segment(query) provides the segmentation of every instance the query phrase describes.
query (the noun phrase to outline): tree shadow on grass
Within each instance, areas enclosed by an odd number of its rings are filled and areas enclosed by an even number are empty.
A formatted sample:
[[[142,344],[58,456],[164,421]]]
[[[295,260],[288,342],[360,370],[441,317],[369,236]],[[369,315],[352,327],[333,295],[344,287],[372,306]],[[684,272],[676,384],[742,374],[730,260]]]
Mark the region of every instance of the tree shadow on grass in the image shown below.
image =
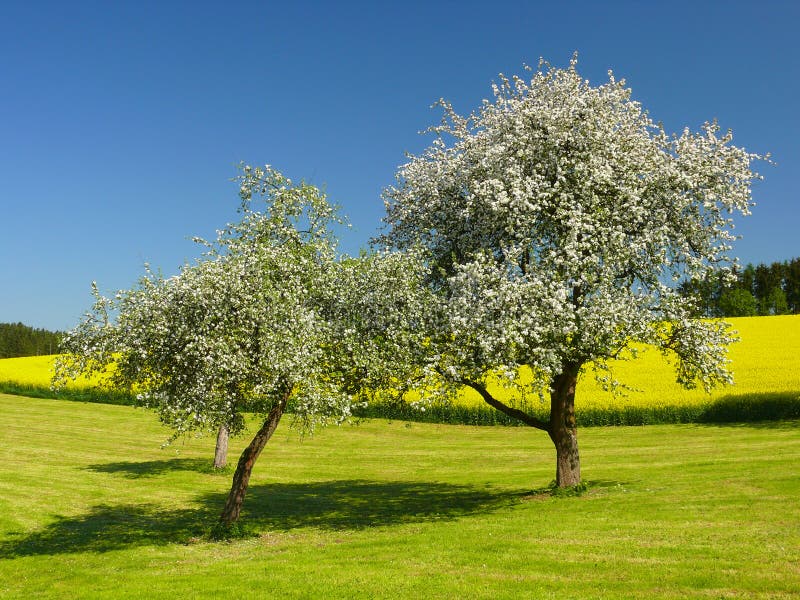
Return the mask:
[[[763,393],[728,394],[717,399],[704,409],[697,419],[697,423],[719,425],[744,425],[749,426],[775,428],[775,423],[790,421],[800,419],[800,392],[765,392]]]
[[[140,505],[96,505],[84,514],[72,517],[58,517],[44,529],[26,534],[14,535],[10,539],[0,541],[0,559],[4,559],[25,556],[86,552],[100,553],[142,545],[159,545],[183,542],[202,532],[198,524],[210,515],[202,509],[166,510],[159,506],[144,504]]]
[[[137,462],[126,461],[118,462],[93,464],[86,467],[87,470],[100,473],[120,474],[130,478],[152,477],[176,471],[191,471],[199,473],[215,473],[211,459],[172,458],[160,460]]]
[[[385,482],[352,480],[254,486],[249,490],[242,518],[246,526],[257,531],[274,531],[287,532],[298,528],[313,527],[325,530],[357,530],[370,527],[439,520],[451,520],[464,516],[489,512],[505,507],[521,497],[521,492],[500,491],[460,485],[409,481]],[[128,505],[98,505],[83,515],[59,518],[42,530],[0,541],[0,559],[23,556],[86,552],[100,553],[137,546],[184,543],[205,533],[215,521],[224,503],[225,494],[215,493],[199,497],[196,508],[170,509],[150,504]]]

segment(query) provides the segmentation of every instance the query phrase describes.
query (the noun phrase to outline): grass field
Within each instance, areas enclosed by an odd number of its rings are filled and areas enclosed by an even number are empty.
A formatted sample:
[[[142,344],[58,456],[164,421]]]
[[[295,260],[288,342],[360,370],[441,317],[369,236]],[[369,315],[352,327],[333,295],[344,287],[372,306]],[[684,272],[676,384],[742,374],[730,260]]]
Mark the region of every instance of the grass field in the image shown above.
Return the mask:
[[[587,429],[580,432],[584,477],[592,485],[584,496],[558,498],[535,492],[552,480],[554,459],[551,443],[542,432],[521,428],[495,428],[375,421],[324,430],[306,439],[282,424],[256,466],[243,516],[256,536],[233,542],[209,543],[201,536],[220,511],[231,477],[209,471],[214,439],[193,439],[162,450],[159,445],[168,435],[152,413],[127,407],[0,395],[4,426],[0,430],[0,596],[6,598],[642,598],[791,598],[800,595],[800,477],[800,422],[729,426],[683,425]],[[237,455],[244,441],[232,442],[231,453]]]

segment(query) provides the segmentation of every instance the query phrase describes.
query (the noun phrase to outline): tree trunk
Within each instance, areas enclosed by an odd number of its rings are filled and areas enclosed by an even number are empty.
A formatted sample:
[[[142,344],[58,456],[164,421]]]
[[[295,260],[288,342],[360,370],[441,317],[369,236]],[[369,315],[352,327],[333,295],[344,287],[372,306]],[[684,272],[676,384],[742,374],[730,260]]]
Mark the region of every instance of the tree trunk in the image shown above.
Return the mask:
[[[574,402],[577,377],[580,365],[566,365],[561,373],[553,379],[551,390],[551,403],[550,420],[548,432],[556,448],[556,487],[569,487],[581,484],[580,461],[579,456]]]
[[[556,486],[561,487],[571,487],[581,483],[580,462],[578,448],[574,401],[578,374],[581,367],[581,363],[568,363],[563,365],[561,373],[553,378],[551,386],[551,406],[549,422],[545,422],[514,407],[507,405],[493,397],[486,387],[479,383],[463,378],[459,381],[478,392],[486,403],[511,417],[518,419],[527,425],[547,432],[556,447]]]
[[[278,402],[273,408],[247,448],[243,451],[234,474],[231,489],[220,517],[220,523],[227,527],[238,520],[249,482],[252,469],[261,452],[271,437],[278,425],[286,406],[291,390],[290,387],[282,396]]]
[[[227,464],[227,458],[229,434],[229,428],[225,423],[219,426],[216,444],[213,467],[216,469],[223,469]]]

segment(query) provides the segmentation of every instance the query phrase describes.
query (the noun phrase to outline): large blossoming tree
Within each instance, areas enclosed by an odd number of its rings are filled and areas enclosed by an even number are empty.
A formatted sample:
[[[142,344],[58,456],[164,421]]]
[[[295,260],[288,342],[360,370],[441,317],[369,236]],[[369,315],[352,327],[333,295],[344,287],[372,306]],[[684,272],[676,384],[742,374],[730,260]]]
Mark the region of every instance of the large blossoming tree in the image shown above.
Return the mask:
[[[729,271],[734,213],[748,214],[751,204],[752,160],[762,158],[733,145],[731,132],[721,134],[716,123],[706,123],[700,131],[669,135],[631,97],[630,90],[610,73],[608,82],[595,87],[578,75],[575,57],[566,70],[542,63],[529,79],[503,77],[493,86],[494,98],[465,118],[442,100],[444,116],[431,146],[399,169],[396,185],[385,191],[388,230],[380,241],[391,248],[423,248],[430,273],[427,285],[437,299],[427,319],[428,340],[424,349],[428,370],[434,371],[452,388],[463,385],[476,390],[487,404],[549,434],[557,452],[556,485],[573,486],[581,480],[574,397],[579,374],[593,363],[605,385],[616,384],[607,370],[609,360],[628,356],[635,344],[653,344],[674,362],[681,385],[710,387],[732,379],[726,367],[726,346],[733,338],[725,323],[691,319],[693,299],[677,293],[673,282]],[[493,380],[517,389],[516,400],[503,401],[488,391]],[[537,395],[551,406],[549,420],[539,420],[526,407]],[[522,367],[530,368],[531,379],[518,377]]]
[[[339,423],[347,419],[366,386],[371,390],[403,372],[396,370],[412,362],[403,358],[415,344],[402,336],[415,334],[402,320],[407,312],[395,310],[395,304],[414,305],[412,281],[417,271],[405,256],[396,253],[343,258],[337,254],[332,228],[339,221],[336,210],[318,189],[308,184],[296,185],[273,169],[244,167],[239,178],[242,220],[224,230],[197,263],[186,265],[176,277],[166,278],[150,271],[132,288],[107,299],[96,291],[94,308],[63,340],[65,354],[57,365],[57,382],[82,374],[103,373],[111,387],[133,391],[142,405],[154,408],[176,436],[193,431],[228,427],[234,435],[243,431],[245,411],[261,418],[261,425],[241,455],[220,520],[225,528],[233,524],[239,517],[254,464],[287,410],[307,428],[331,421]]]

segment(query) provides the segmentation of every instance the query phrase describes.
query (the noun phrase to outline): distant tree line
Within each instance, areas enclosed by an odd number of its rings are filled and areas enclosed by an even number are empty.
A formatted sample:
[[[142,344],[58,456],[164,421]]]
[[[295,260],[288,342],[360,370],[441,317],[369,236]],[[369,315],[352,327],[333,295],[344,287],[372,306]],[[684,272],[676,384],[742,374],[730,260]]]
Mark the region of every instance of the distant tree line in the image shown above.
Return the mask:
[[[54,332],[44,329],[35,328],[19,323],[0,323],[0,358],[8,358],[51,354],[57,352],[61,332]]]
[[[749,264],[735,273],[736,279],[734,283],[728,285],[718,274],[701,281],[695,280],[685,282],[679,287],[684,295],[695,295],[700,301],[699,316],[716,317],[727,317],[790,314],[800,314],[800,258],[794,258],[788,261],[777,262],[767,265],[762,263],[755,266]]]

